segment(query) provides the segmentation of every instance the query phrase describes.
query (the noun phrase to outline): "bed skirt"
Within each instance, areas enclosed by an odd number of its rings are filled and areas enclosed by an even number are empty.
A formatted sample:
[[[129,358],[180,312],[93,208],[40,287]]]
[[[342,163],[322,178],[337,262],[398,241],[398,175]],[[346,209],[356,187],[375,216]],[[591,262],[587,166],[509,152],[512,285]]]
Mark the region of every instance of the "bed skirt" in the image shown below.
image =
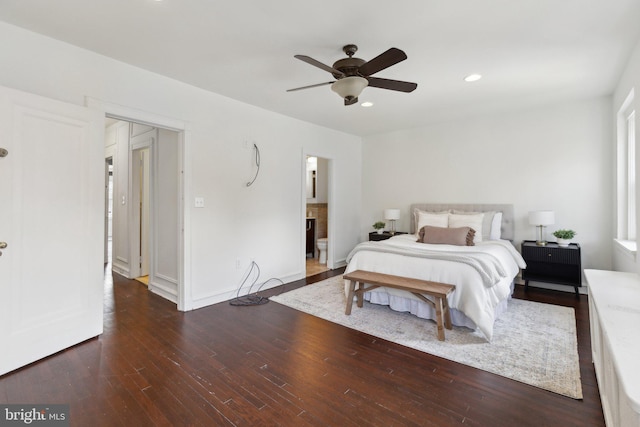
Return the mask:
[[[364,292],[364,300],[374,304],[385,305],[396,311],[404,312],[408,312],[420,318],[436,320],[436,316],[435,309],[431,305],[416,299],[402,297],[384,292],[372,292]],[[477,329],[476,324],[462,312],[454,308],[450,308],[451,318],[452,324],[456,326],[463,326],[473,330]],[[510,296],[498,304],[495,310],[494,320],[496,319],[504,312],[508,309],[508,300],[512,297]],[[515,283],[511,282],[511,294],[513,293]]]

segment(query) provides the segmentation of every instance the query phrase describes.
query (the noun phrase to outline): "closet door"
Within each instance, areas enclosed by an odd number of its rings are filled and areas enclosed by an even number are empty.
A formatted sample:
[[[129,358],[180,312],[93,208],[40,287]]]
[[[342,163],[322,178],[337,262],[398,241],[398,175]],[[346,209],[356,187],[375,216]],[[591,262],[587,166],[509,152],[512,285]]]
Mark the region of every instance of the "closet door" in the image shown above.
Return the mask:
[[[0,86],[0,148],[6,149],[6,155],[0,158],[0,238],[2,255],[0,261],[0,375],[8,372],[98,335],[102,332],[103,307],[104,169],[104,116],[96,111],[6,88]]]

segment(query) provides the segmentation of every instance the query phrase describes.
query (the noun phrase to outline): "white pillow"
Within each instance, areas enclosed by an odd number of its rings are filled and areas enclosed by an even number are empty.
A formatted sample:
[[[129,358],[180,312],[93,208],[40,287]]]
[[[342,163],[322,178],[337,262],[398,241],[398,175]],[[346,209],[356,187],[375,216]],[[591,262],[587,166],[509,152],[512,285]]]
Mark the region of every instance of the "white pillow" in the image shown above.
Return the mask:
[[[484,214],[482,228],[480,229],[475,229],[476,234],[481,234],[483,240],[489,240],[490,238],[492,223],[494,217],[495,211],[480,211],[476,212],[470,211],[463,211],[455,209],[451,212],[454,214],[467,215],[473,215]]]
[[[499,240],[501,237],[501,232],[502,212],[498,211],[489,211],[479,212],[463,211],[454,209],[452,212],[453,214],[470,215],[474,215],[484,213],[483,224],[481,232],[483,240]],[[476,232],[480,232],[477,229]]]
[[[501,226],[503,213],[501,212],[496,212],[493,217],[489,239],[493,240],[497,240],[501,239]]]
[[[474,244],[483,241],[482,233],[484,216],[484,213],[478,213],[476,214],[448,214],[448,227],[454,228],[465,227],[471,227],[476,231],[474,239]]]
[[[414,213],[415,217],[416,230],[415,231],[417,236],[422,227],[426,226],[443,227],[445,228],[448,227],[448,211],[438,212],[431,212],[423,211],[415,209]]]

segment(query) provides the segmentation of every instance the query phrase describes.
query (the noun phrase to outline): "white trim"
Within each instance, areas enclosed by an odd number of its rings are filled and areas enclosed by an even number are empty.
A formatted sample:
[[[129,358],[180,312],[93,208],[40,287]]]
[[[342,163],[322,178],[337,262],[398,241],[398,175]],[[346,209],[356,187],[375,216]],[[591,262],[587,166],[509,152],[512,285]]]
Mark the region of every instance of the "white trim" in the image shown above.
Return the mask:
[[[157,285],[151,284],[150,283],[148,288],[150,292],[154,293],[172,302],[177,304],[177,299],[176,295],[172,293]]]
[[[179,139],[178,162],[180,167],[179,198],[182,207],[178,213],[178,222],[183,225],[179,232],[180,238],[178,238],[178,253],[182,254],[182,258],[178,264],[178,278],[180,282],[177,284],[178,300],[177,302],[178,310],[185,311],[194,310],[194,305],[192,300],[191,285],[191,246],[190,238],[191,234],[191,219],[185,200],[190,200],[191,186],[191,157],[190,152],[191,144],[186,142],[191,141],[191,132],[189,126],[185,125],[184,130],[180,132]]]
[[[175,131],[180,134],[179,155],[182,179],[179,183],[179,189],[181,204],[179,211],[178,227],[182,237],[178,242],[178,272],[177,295],[177,309],[181,311],[193,310],[194,305],[191,299],[191,267],[189,262],[190,256],[190,219],[185,202],[185,196],[189,193],[190,183],[189,173],[184,173],[189,170],[187,162],[190,144],[190,128],[187,122],[154,113],[104,101],[86,96],[85,101],[86,106],[100,111],[106,116],[126,121],[130,121]]]
[[[129,149],[130,151],[134,151],[143,149],[147,148],[152,149],[154,144],[154,137],[148,137],[135,142],[131,142]]]
[[[238,287],[230,290],[226,290],[221,292],[211,293],[205,296],[200,297],[192,301],[192,309],[197,309],[219,303],[228,301],[234,298],[238,295]],[[291,289],[286,287],[287,284],[304,278],[304,274],[301,278],[299,273],[294,273],[290,274],[286,274],[280,279],[284,284],[284,291]],[[272,280],[260,288],[260,291],[264,291],[279,286],[283,286],[278,280]],[[240,296],[246,295],[241,292],[240,291]]]
[[[616,117],[616,180],[615,184],[616,196],[615,208],[616,216],[616,237],[623,239],[635,239],[637,215],[637,200],[635,193],[631,194],[631,191],[637,189],[629,187],[635,187],[635,182],[637,179],[635,167],[636,163],[635,146],[630,149],[629,145],[630,141],[629,134],[629,116],[633,111],[634,89],[632,88],[617,112]],[[635,181],[629,185],[630,176]]]
[[[336,192],[334,175],[335,165],[334,167],[335,160],[332,158],[322,156],[328,160],[327,170],[328,178],[327,186],[329,194],[327,198],[328,202],[327,215],[328,216],[327,220],[328,224],[327,235],[329,244],[327,246],[327,267],[331,270],[336,269],[335,254],[335,243],[337,239],[335,237],[335,221],[333,220],[335,216],[335,196]]]
[[[301,151],[302,156],[301,169],[301,188],[300,186],[301,194],[301,200],[300,219],[301,223],[300,227],[301,231],[300,248],[299,252],[300,258],[299,277],[304,278],[306,274],[306,233],[307,201],[306,183],[307,177],[307,155],[303,147]]]
[[[100,100],[92,97],[86,96],[85,101],[87,107],[103,111],[108,117],[125,121],[132,121],[133,118],[136,123],[157,127],[158,126],[169,130],[180,131],[186,130],[187,126],[186,122],[154,113]]]
[[[168,283],[177,285],[178,284],[176,280],[168,276],[162,274],[156,273],[154,277],[162,280]]]
[[[636,256],[637,252],[637,245],[636,241],[624,240],[618,239],[614,239],[614,243],[619,252],[623,254],[629,258],[635,261]]]

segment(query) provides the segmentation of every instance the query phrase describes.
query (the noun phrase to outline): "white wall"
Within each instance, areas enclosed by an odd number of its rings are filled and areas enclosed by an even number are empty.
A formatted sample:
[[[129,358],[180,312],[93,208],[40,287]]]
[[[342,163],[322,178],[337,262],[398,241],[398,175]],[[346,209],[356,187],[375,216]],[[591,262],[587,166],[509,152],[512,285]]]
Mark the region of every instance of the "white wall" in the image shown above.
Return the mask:
[[[636,145],[640,140],[640,126],[638,126],[638,118],[640,110],[640,41],[639,41],[630,57],[626,67],[621,76],[613,96],[613,104],[612,119],[615,127],[617,114],[632,89],[635,89],[635,95],[632,103],[632,107],[636,112]],[[613,257],[613,266],[614,270],[640,273],[640,261],[628,252],[617,246]],[[640,193],[640,186],[635,186],[638,193],[636,197],[637,206],[636,211],[637,215],[636,219],[637,229],[640,230]],[[636,178],[639,178],[638,172],[640,169],[640,150],[636,150]],[[610,191],[615,194],[615,182]],[[611,163],[615,166],[615,156]],[[615,204],[614,207],[614,216],[617,211]],[[612,149],[615,151],[615,144]],[[612,223],[612,227],[616,226]]]
[[[180,223],[180,200],[181,196],[180,187],[180,133],[164,129],[157,129],[157,141],[153,147],[152,169],[153,173],[152,217],[151,246],[152,270],[149,275],[149,289],[174,301],[178,301],[179,266],[178,262],[181,244],[180,239],[181,234],[178,227]]]
[[[546,209],[555,210],[556,224],[547,228],[549,241],[556,240],[550,233],[559,227],[577,230],[575,241],[581,244],[583,268],[609,269],[611,265],[612,241],[612,142],[611,98],[603,97],[511,113],[490,115],[364,138],[363,144],[363,219],[360,234],[363,240],[376,220],[382,220],[384,208],[400,208],[403,215],[396,228],[401,231],[409,230],[409,207],[411,203],[427,202],[440,203],[514,203],[516,227],[514,244],[518,247],[523,239],[535,239],[535,228],[527,224],[528,211]]]
[[[327,159],[320,157],[317,161],[317,192],[316,203],[328,203],[328,179],[329,167]]]
[[[185,260],[185,277],[189,278],[186,310],[224,300],[233,295],[252,258],[260,265],[263,280],[272,277],[293,280],[304,276],[304,222],[306,198],[304,192],[304,156],[309,152],[332,160],[331,212],[334,216],[330,255],[339,264],[359,239],[361,196],[361,139],[357,137],[295,120],[220,96],[4,23],[0,23],[0,39],[12,41],[0,44],[0,85],[6,86],[83,106],[87,96],[106,102],[182,121],[188,125],[185,153],[185,219],[191,227],[184,240],[191,257]],[[257,181],[249,188],[245,184],[252,176],[252,152],[246,141],[256,142],[261,150],[261,169]],[[205,197],[205,208],[193,208],[195,196]],[[242,268],[235,268],[238,259]]]

